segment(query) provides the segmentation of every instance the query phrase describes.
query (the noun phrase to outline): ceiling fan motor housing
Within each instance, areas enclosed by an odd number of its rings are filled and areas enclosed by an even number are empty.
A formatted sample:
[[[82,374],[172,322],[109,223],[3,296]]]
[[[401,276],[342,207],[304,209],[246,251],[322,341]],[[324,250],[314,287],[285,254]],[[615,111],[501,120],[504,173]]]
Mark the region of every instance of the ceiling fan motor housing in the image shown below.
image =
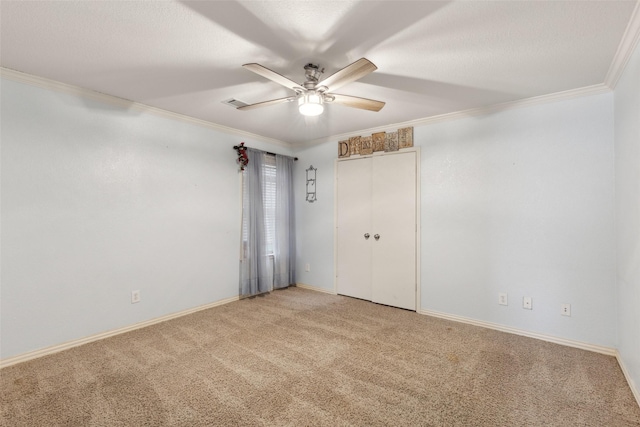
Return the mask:
[[[313,83],[313,84],[317,83],[319,78],[324,71],[324,68],[320,69],[319,65],[311,63],[309,63],[304,66],[306,79],[307,79],[304,84],[306,89],[311,89],[307,85],[307,83]]]

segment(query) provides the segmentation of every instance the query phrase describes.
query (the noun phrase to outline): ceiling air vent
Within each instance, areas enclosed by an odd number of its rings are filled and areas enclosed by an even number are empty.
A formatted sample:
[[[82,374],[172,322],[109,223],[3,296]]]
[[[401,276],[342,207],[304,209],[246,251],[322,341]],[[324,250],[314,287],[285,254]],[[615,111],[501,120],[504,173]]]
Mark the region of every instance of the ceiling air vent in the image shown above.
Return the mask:
[[[226,104],[233,107],[233,108],[237,108],[245,106],[249,105],[248,104],[233,98],[221,102],[224,104]]]

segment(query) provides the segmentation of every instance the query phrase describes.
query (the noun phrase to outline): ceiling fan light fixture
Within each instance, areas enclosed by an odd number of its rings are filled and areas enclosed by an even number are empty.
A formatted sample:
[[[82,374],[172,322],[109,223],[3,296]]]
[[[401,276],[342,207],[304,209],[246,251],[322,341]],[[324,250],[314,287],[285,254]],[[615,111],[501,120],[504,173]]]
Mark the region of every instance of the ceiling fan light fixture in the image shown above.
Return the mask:
[[[276,72],[256,63],[243,64],[244,68],[289,89],[294,91],[296,95],[240,106],[233,104],[238,110],[246,111],[258,108],[297,100],[300,114],[307,116],[317,116],[323,113],[325,103],[335,103],[354,108],[378,112],[385,104],[384,102],[352,96],[333,93],[334,90],[361,78],[377,69],[375,65],[365,58],[361,58],[321,81],[318,81],[324,70],[315,64],[309,63],[304,66],[306,82],[299,84]]]
[[[323,99],[322,95],[312,91],[310,91],[300,95],[298,99],[299,111],[302,115],[309,116],[317,116],[323,113],[324,108],[323,103]]]

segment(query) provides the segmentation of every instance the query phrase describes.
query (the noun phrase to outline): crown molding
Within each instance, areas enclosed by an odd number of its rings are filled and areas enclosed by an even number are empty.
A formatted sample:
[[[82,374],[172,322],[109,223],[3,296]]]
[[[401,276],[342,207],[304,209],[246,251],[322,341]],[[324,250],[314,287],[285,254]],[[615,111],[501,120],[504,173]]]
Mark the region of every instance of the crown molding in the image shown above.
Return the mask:
[[[290,144],[279,140],[255,134],[238,129],[225,126],[204,120],[177,113],[118,97],[45,78],[6,68],[0,66],[0,76],[9,80],[71,95],[86,98],[120,107],[124,109],[147,113],[162,117],[208,128],[228,134],[254,139],[284,147],[291,148]]]
[[[638,43],[640,39],[640,1],[637,1],[629,22],[626,28],[613,60],[605,78],[605,83],[609,88],[614,89]]]
[[[334,135],[300,143],[294,143],[292,148],[297,149],[305,148],[327,142],[343,140],[355,135],[366,135],[378,132],[383,132],[396,130],[399,128],[420,126],[471,117],[491,114],[507,110],[538,105],[581,97],[605,93],[612,91],[608,86],[602,83],[590,86],[538,96],[487,106],[449,113],[403,122],[372,128]]]
[[[492,114],[500,111],[537,105],[591,95],[605,93],[611,91],[611,87],[605,84],[600,84],[544,95],[488,106],[443,114],[414,120],[324,137],[318,139],[290,144],[286,142],[184,115],[95,91],[6,68],[0,66],[0,76],[6,79],[42,88],[82,97],[106,103],[130,110],[138,111],[195,125],[201,126],[228,134],[254,139],[291,149],[301,149],[327,142],[342,140],[355,135],[363,135],[394,130],[405,127],[413,127],[426,125],[469,117]],[[640,17],[639,8],[635,7],[634,16]]]

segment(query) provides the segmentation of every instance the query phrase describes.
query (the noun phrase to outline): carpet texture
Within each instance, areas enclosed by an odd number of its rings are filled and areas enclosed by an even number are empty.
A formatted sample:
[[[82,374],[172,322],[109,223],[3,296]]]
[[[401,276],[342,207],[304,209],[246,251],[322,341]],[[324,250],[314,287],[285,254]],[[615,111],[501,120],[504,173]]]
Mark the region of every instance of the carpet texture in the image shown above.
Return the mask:
[[[640,426],[640,410],[614,357],[441,319],[358,300],[291,287],[260,297],[232,303],[2,369],[0,373],[0,426],[345,426]]]

